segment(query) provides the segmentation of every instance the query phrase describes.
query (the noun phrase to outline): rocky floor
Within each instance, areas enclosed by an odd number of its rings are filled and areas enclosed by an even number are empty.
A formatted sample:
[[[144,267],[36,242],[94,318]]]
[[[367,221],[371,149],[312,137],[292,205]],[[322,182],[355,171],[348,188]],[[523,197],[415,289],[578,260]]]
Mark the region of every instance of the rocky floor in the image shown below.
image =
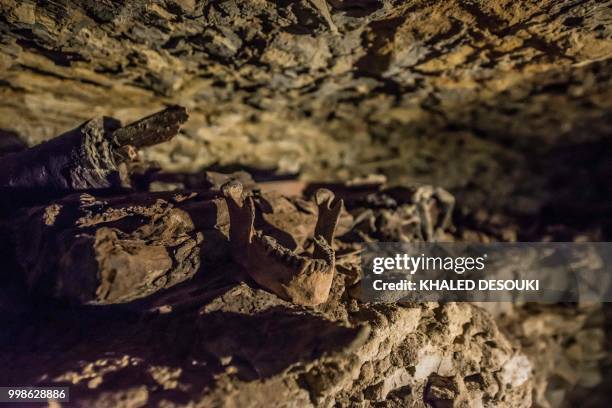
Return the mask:
[[[534,382],[530,360],[499,331],[491,317],[484,311],[467,304],[429,305],[358,305],[353,302],[340,302],[328,312],[299,309],[266,292],[240,284],[204,288],[192,285],[177,295],[194,302],[182,312],[153,317],[130,315],[129,311],[85,312],[41,313],[40,319],[26,331],[5,333],[18,344],[15,350],[1,352],[3,366],[16,368],[2,371],[1,383],[14,383],[70,385],[71,399],[78,406],[368,406],[389,406],[531,406]],[[336,313],[345,313],[345,319],[337,319]]]
[[[3,311],[2,349],[0,353],[3,368],[0,378],[3,384],[58,385],[70,387],[72,405],[88,407],[185,406],[471,406],[546,407],[571,406],[579,400],[581,406],[606,406],[608,395],[601,386],[610,360],[606,353],[605,324],[600,311],[561,307],[545,309],[518,308],[495,319],[487,311],[469,304],[360,304],[337,291],[333,300],[314,310],[299,308],[251,284],[229,282],[225,276],[189,282],[136,306],[99,309],[74,309],[44,304],[15,311],[11,300],[11,312]]]

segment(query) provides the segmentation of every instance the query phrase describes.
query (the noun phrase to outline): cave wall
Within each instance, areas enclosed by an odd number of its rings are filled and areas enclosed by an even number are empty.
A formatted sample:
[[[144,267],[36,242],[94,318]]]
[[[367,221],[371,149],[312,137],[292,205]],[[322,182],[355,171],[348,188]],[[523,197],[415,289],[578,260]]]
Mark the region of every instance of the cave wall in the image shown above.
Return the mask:
[[[146,154],[169,171],[196,171],[211,165],[224,166],[238,164],[298,175],[305,179],[343,179],[373,172],[386,174],[393,182],[432,183],[451,189],[465,206],[500,208],[519,214],[534,214],[563,197],[572,197],[575,212],[598,200],[600,213],[610,209],[603,197],[610,192],[606,181],[612,172],[608,156],[612,126],[612,1],[587,0],[395,1],[388,0],[216,1],[175,0],[157,1],[0,1],[0,130],[15,132],[28,144],[35,144],[71,128],[94,115],[110,115],[129,121],[158,109],[164,104],[177,103],[189,107],[191,118],[178,138]]]

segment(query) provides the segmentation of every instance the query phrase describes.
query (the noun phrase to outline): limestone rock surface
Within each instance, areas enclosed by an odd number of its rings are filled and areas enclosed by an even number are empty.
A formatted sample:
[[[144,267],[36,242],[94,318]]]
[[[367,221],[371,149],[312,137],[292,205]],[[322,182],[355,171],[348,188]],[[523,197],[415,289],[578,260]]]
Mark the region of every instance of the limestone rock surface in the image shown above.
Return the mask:
[[[465,205],[501,208],[520,214],[534,214],[548,205],[575,212],[587,202],[601,215],[611,208],[597,193],[610,190],[606,181],[612,171],[604,151],[610,151],[612,20],[609,0],[479,1],[372,0],[368,1],[215,1],[141,0],[130,2],[70,0],[47,5],[33,1],[0,1],[0,129],[16,132],[29,145],[45,140],[99,113],[130,121],[172,102],[189,107],[192,119],[178,138],[148,154],[168,170],[192,172],[214,164],[220,166],[241,165],[297,174],[306,179],[341,179],[378,172],[387,174],[392,181],[429,183],[451,189]]]

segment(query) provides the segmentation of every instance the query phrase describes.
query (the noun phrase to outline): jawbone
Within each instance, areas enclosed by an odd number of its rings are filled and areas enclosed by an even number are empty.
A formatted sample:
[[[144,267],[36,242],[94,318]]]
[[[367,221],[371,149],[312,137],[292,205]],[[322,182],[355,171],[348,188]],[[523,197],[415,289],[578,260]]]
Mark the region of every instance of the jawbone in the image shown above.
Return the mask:
[[[289,249],[278,242],[274,237],[255,230],[254,226],[255,216],[255,205],[251,196],[244,197],[242,185],[237,182],[231,182],[222,187],[226,199],[230,217],[230,238],[233,256],[236,262],[242,266],[250,277],[261,286],[284,299],[300,305],[315,306],[325,302],[329,295],[335,271],[335,255],[332,244],[342,204],[342,200],[336,200],[332,192],[322,189],[315,194],[315,200],[319,211],[312,244],[312,250]]]

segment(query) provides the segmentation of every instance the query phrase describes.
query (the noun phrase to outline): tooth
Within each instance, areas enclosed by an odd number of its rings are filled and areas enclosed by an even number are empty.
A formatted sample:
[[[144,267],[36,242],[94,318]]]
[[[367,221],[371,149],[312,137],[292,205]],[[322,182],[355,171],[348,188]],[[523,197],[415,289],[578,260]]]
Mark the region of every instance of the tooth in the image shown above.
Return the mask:
[[[322,236],[316,236],[315,234],[314,243],[313,258],[319,259],[325,257],[325,255],[327,251],[325,240]]]

